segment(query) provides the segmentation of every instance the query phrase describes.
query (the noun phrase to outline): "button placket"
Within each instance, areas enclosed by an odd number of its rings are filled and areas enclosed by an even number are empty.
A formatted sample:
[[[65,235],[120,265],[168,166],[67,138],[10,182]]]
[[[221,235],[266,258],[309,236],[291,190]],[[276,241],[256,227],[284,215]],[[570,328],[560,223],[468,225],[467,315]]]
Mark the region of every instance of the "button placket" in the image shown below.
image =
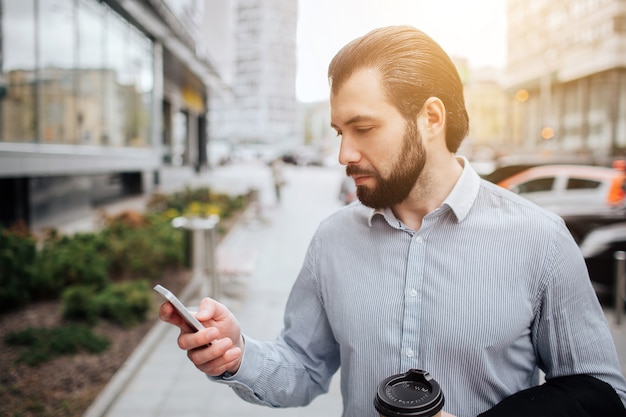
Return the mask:
[[[401,363],[403,368],[407,368],[415,367],[418,360],[420,329],[421,325],[420,321],[421,315],[421,288],[423,281],[425,250],[425,241],[423,237],[423,233],[416,233],[412,238],[409,246],[409,250],[405,280],[404,299],[405,308],[404,309]]]

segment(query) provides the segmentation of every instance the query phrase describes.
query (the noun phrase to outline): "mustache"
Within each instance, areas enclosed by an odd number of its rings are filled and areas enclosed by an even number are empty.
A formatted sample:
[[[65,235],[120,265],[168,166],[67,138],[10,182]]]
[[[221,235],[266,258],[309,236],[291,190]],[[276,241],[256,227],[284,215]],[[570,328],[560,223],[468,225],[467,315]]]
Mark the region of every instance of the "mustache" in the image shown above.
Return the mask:
[[[346,166],[346,175],[349,176],[360,175],[375,176],[375,173],[368,170],[362,168],[356,165],[350,165]]]

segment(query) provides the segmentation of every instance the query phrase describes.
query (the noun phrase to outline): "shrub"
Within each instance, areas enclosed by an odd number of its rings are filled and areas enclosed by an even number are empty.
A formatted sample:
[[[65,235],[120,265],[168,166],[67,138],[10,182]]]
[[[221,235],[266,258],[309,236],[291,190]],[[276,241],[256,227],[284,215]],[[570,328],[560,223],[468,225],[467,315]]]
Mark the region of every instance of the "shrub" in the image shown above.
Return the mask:
[[[15,231],[0,227],[0,311],[6,311],[23,305],[30,300],[30,290],[33,273],[33,265],[37,254],[36,247],[36,243],[33,237],[27,233]]]
[[[109,340],[104,337],[96,336],[89,327],[83,325],[73,324],[66,325],[54,328],[29,328],[8,334],[5,338],[5,342],[10,345],[19,346],[25,346],[26,348],[19,356],[18,361],[31,366],[35,366],[59,356],[67,354],[74,354],[82,350],[92,353],[98,353],[104,351],[109,345]]]
[[[109,219],[106,227],[103,231],[103,235],[108,244],[111,272],[115,275],[122,275],[141,276],[149,278],[155,278],[161,276],[166,269],[179,267],[183,265],[185,258],[185,245],[183,237],[183,231],[174,228],[166,218],[153,214],[141,215],[141,222],[136,219],[131,223],[125,222],[127,216]]]
[[[146,314],[150,307],[152,299],[148,283],[144,281],[127,281],[111,285],[102,292],[96,296],[95,301],[102,317],[106,318],[120,325],[128,327],[146,319]]]
[[[122,326],[128,327],[146,319],[146,314],[150,307],[152,298],[148,283],[144,281],[125,281],[107,286],[102,291],[98,291],[92,286],[76,286],[66,289],[62,294],[63,308],[63,315],[65,319],[84,320],[91,324],[95,323],[102,317]]]
[[[60,236],[53,232],[44,242],[41,250],[37,258],[36,271],[33,281],[32,294],[38,298],[57,298],[63,289],[72,285],[90,285],[100,289],[109,282],[109,261],[106,251],[107,246],[101,234],[95,233],[81,233],[71,236]]]
[[[100,306],[96,302],[96,289],[92,286],[77,285],[70,287],[63,291],[62,295],[63,313],[63,317],[67,319],[84,320],[91,324],[95,324],[98,320],[101,314]]]

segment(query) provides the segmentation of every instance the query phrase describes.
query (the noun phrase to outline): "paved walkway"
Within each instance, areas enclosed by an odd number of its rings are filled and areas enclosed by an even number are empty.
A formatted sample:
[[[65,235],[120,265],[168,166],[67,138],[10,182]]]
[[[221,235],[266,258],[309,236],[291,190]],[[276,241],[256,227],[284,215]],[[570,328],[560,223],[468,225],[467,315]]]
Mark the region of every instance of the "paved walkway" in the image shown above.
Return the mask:
[[[251,166],[246,169],[247,175],[256,179],[258,187],[261,191],[262,221],[252,218],[237,225],[221,243],[218,249],[254,255],[255,268],[246,281],[242,298],[222,298],[238,318],[244,331],[252,337],[264,340],[274,340],[282,327],[282,314],[289,290],[300,268],[308,243],[320,220],[340,207],[338,199],[339,185],[343,174],[341,169],[310,167],[286,167],[287,184],[283,190],[281,203],[276,203],[271,180],[260,167]],[[226,386],[208,381],[188,360],[185,353],[176,346],[177,328],[159,322],[84,415],[87,417],[136,417],[228,415],[234,417],[291,415],[317,417],[340,416],[342,407],[337,376],[333,381],[329,394],[320,397],[306,408],[279,410],[249,404],[240,399]],[[201,300],[197,285],[191,285],[181,297],[192,307]],[[240,183],[233,174],[224,170],[216,174],[223,183]]]
[[[266,167],[252,165],[247,167],[235,166],[221,169],[212,174],[211,182],[232,190],[251,180],[261,192],[262,212],[265,221],[253,221],[239,223],[222,242],[219,249],[254,255],[255,268],[245,283],[243,297],[222,299],[236,314],[245,332],[253,337],[264,340],[274,339],[282,327],[282,313],[290,287],[298,272],[310,238],[321,219],[340,207],[337,197],[342,171],[334,168],[303,168],[287,167],[286,174],[288,185],[284,188],[282,201],[276,205],[269,172]],[[162,416],[193,417],[218,415],[236,417],[273,417],[281,415],[309,417],[340,416],[342,407],[337,374],[329,393],[316,399],[310,406],[297,409],[272,409],[249,404],[240,399],[226,386],[210,382],[194,368],[176,344],[178,332],[174,327],[162,323],[158,323],[95,401],[83,417],[158,417]],[[623,369],[626,370],[626,322],[616,326],[611,310],[607,311]],[[199,285],[189,285],[180,296],[189,305],[196,305],[200,299]]]

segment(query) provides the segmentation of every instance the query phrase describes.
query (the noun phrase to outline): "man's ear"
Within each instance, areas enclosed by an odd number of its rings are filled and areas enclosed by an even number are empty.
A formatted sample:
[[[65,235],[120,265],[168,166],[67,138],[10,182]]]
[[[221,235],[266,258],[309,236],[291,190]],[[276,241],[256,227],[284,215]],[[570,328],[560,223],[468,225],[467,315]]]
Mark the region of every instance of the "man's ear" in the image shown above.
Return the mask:
[[[446,115],[446,111],[444,103],[438,97],[430,97],[425,102],[418,116],[418,126],[419,126],[426,131],[431,133],[431,135],[436,135],[445,131]]]

